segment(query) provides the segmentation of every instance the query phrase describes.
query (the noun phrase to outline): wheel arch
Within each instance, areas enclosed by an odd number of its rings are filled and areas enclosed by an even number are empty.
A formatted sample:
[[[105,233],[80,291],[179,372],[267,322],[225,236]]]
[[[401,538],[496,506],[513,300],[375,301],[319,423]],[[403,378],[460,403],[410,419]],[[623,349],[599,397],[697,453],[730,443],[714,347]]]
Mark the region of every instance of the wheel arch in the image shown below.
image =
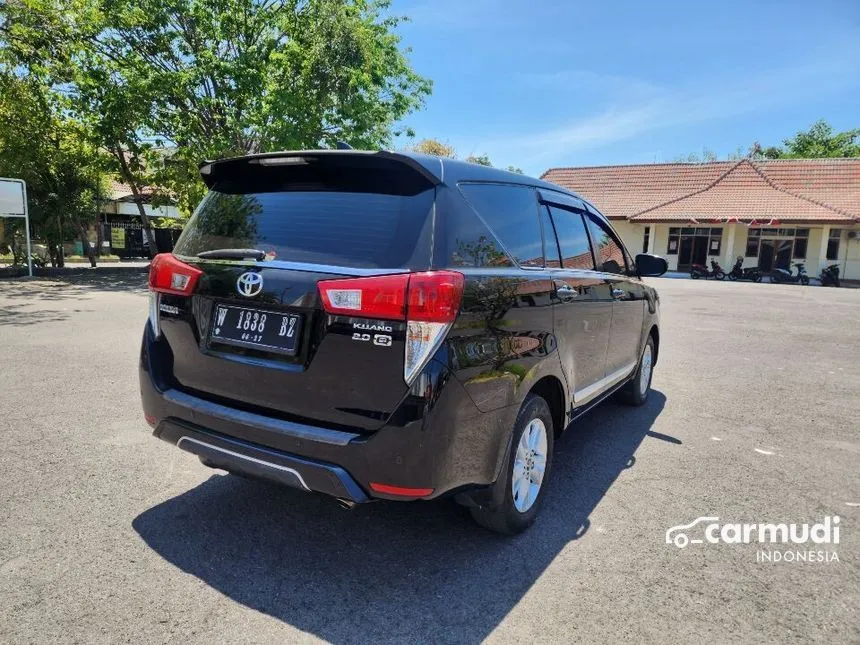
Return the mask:
[[[659,356],[659,348],[660,342],[659,329],[657,325],[653,324],[650,329],[648,334],[653,340],[654,347],[654,351],[653,364],[656,364]]]
[[[547,403],[552,414],[554,429],[554,436],[559,438],[566,426],[566,413],[564,389],[562,382],[556,375],[547,375],[538,380],[529,391],[528,394],[535,394],[542,397]]]

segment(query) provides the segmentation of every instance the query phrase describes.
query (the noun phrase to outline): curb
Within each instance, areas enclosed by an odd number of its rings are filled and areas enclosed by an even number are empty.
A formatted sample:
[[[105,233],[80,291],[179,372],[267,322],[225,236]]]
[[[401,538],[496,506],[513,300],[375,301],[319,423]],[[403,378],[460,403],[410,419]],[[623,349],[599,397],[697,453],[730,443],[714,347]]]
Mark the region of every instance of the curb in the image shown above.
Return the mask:
[[[124,267],[101,266],[96,268],[88,267],[65,267],[61,268],[55,267],[33,268],[33,277],[58,277],[74,275],[100,275],[143,274],[147,273],[149,269],[148,265]],[[26,267],[17,267],[0,269],[0,279],[8,279],[28,277],[28,272]]]

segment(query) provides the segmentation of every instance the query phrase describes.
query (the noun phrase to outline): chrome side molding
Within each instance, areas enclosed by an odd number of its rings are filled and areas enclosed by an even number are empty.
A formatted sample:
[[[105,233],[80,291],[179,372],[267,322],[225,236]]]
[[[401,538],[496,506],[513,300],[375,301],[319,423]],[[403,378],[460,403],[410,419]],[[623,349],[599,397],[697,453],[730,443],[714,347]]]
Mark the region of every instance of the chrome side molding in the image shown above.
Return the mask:
[[[632,374],[636,367],[636,363],[633,362],[605,376],[594,383],[580,390],[574,392],[574,405],[578,406],[588,402],[591,399],[605,392]]]

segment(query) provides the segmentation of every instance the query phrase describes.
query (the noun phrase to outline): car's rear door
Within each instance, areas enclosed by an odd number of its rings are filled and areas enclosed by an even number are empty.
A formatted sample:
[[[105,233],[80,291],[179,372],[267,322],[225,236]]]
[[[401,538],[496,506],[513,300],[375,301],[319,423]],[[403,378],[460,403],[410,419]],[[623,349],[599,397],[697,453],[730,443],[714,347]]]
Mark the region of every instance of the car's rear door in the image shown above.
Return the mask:
[[[608,382],[619,379],[630,373],[638,361],[643,335],[645,292],[642,282],[636,275],[633,263],[618,236],[608,223],[595,211],[588,213],[586,217],[593,245],[597,268],[609,286],[613,305],[611,332],[606,357],[606,373]]]
[[[605,373],[607,347],[609,342],[613,304],[608,283],[601,275],[594,271],[594,263],[584,218],[584,210],[573,201],[559,196],[552,202],[543,200],[544,233],[547,246],[547,265],[551,270],[556,296],[553,309],[554,326],[562,368],[567,378],[570,393],[575,405],[585,402],[596,394]]]
[[[372,430],[381,426],[407,392],[404,370],[406,322],[374,314],[358,292],[347,283],[336,292],[347,315],[358,302],[355,316],[326,314],[320,293],[320,281],[390,275],[429,269],[435,187],[428,179],[406,165],[359,155],[303,159],[293,164],[244,164],[221,173],[187,225],[173,253],[182,262],[201,272],[192,296],[158,293],[157,323],[172,352],[172,381],[178,389],[240,409],[333,427]]]

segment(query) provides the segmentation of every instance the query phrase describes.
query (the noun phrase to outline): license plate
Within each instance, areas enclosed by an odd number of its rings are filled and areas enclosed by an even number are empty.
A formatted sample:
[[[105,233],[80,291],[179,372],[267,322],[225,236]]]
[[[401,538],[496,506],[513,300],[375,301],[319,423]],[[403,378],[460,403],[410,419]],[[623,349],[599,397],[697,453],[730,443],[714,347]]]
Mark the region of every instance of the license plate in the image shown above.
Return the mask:
[[[212,343],[231,345],[290,355],[296,354],[301,331],[302,319],[301,315],[247,308],[216,304],[210,339]]]

